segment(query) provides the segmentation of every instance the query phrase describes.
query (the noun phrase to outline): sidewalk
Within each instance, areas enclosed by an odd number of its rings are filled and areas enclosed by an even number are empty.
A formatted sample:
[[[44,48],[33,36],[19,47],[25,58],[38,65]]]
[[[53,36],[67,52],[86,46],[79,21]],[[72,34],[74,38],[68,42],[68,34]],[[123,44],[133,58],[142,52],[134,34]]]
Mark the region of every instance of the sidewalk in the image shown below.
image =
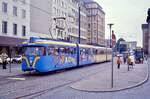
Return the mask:
[[[110,68],[106,71],[104,71],[91,76],[87,78],[77,82],[70,86],[72,87],[72,88],[83,91],[92,92],[102,92],[117,91],[130,88],[135,87],[142,84],[148,80],[148,64],[149,63],[145,62],[142,64],[136,64],[134,67],[134,69],[130,69],[130,71],[128,71],[127,66],[127,64],[122,64],[120,69],[117,69],[117,67],[114,62],[114,84],[112,89],[111,84],[111,65]]]
[[[0,76],[6,77],[4,76],[14,76],[22,74],[21,67],[21,65],[19,64],[11,64],[11,73],[10,70],[10,64],[7,64],[7,69],[2,69],[2,65],[0,65]]]

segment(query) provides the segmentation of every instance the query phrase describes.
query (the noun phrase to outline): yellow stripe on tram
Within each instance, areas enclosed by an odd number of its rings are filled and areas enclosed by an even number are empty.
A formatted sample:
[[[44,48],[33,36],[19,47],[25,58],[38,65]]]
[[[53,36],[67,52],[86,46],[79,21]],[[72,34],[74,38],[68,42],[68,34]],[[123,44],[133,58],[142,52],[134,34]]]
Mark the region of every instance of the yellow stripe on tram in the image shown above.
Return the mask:
[[[36,57],[33,64],[33,66],[34,68],[37,62],[40,58],[41,57]]]
[[[29,61],[28,61],[27,57],[23,56],[22,59],[26,61],[28,67],[30,67]]]

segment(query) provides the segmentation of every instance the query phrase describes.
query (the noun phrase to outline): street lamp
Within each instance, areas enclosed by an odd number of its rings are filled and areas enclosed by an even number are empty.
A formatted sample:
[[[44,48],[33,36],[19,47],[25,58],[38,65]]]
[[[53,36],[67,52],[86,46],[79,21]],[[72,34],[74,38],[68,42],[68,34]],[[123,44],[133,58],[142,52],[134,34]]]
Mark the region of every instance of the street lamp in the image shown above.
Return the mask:
[[[110,49],[112,44],[111,43],[111,38],[112,40],[111,35],[111,31],[112,33],[111,29],[114,24],[112,23],[108,24],[108,25],[110,29]]]
[[[114,83],[113,80],[114,79],[113,76],[114,72],[113,74],[114,70],[113,72],[113,49],[114,49],[112,45],[112,64],[111,68],[112,66],[111,71],[111,87],[112,89],[114,84],[112,83]],[[114,24],[111,23],[109,24],[108,25],[110,29],[110,47],[110,49],[112,44],[111,43],[112,38],[111,37],[112,37],[111,34],[112,36],[111,31],[112,33],[111,29]]]
[[[80,45],[80,38],[81,32],[80,34],[80,29],[81,23],[80,25],[81,19],[80,21],[81,13],[80,15],[81,8],[79,4],[79,19],[78,17],[79,23],[79,28],[78,26],[79,30],[79,33],[78,42]]]

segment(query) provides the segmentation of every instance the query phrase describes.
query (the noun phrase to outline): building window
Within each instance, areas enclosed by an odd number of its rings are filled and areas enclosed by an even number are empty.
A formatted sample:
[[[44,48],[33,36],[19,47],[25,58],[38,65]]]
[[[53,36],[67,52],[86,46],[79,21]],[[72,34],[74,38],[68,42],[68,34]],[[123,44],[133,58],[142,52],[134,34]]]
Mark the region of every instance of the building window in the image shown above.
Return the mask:
[[[16,16],[17,16],[17,7],[15,5],[13,8],[13,15]]]
[[[26,10],[22,9],[22,18],[24,18],[25,20],[26,16]]]
[[[22,36],[26,36],[26,26],[23,25],[22,28]]]
[[[17,0],[12,0],[15,2],[17,2]]]
[[[26,0],[22,0],[22,3],[25,4],[26,2]]]
[[[2,12],[7,13],[7,3],[3,2],[2,5]]]
[[[6,33],[5,34],[7,33],[7,22],[6,21],[2,21],[2,33]]]
[[[90,24],[88,24],[88,28],[90,28]]]
[[[13,34],[16,35],[17,35],[17,24],[13,24]]]

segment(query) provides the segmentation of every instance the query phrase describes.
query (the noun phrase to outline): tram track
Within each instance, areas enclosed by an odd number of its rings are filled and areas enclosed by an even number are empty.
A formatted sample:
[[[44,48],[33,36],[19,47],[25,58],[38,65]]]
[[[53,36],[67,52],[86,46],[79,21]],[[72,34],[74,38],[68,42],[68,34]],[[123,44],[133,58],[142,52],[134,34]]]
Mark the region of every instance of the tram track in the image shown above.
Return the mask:
[[[70,79],[68,83],[66,83],[50,88],[49,88],[35,92],[20,96],[14,98],[17,99],[23,99],[24,98],[31,99],[41,96],[43,94],[45,94],[49,92],[57,89],[60,88],[67,86],[69,86],[69,85],[77,82],[85,79],[94,75],[95,75],[100,72],[104,71],[105,68],[102,69],[97,71],[93,73],[87,75],[76,80],[72,80],[72,82]]]

